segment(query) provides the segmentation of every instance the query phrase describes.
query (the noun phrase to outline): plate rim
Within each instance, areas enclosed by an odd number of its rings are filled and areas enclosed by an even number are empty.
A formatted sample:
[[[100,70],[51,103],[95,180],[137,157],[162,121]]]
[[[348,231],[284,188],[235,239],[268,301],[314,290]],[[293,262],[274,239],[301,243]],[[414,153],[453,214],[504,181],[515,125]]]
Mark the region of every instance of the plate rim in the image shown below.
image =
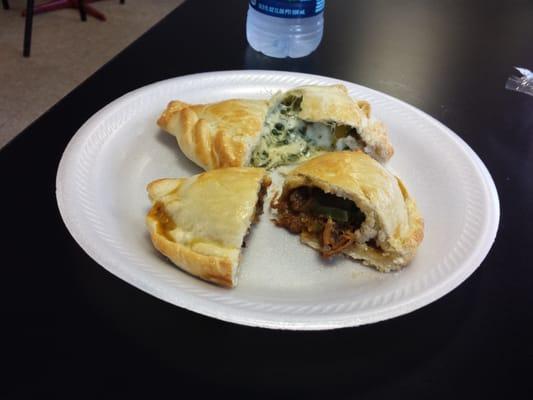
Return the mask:
[[[56,199],[61,217],[69,233],[83,250],[87,254],[102,267],[127,283],[159,299],[179,307],[210,317],[225,321],[249,326],[276,329],[305,330],[320,330],[359,326],[374,323],[406,314],[427,305],[451,292],[477,270],[490,251],[496,239],[500,217],[500,204],[497,190],[489,171],[481,159],[461,137],[435,118],[421,110],[393,96],[359,84],[331,77],[297,72],[266,70],[230,70],[198,73],[165,79],[138,88],[126,93],[112,101],[92,115],[74,134],[63,152],[56,174]],[[142,92],[180,80],[198,79],[224,75],[257,75],[290,76],[308,79],[324,80],[356,86],[395,103],[399,103],[410,111],[436,126],[458,145],[467,155],[483,178],[483,187],[488,191],[490,200],[488,205],[490,220],[484,233],[487,237],[472,255],[472,262],[458,270],[436,285],[408,301],[379,310],[373,310],[366,316],[345,314],[314,317],[308,314],[308,320],[290,321],[277,321],[267,318],[268,313],[262,312],[263,319],[247,310],[240,309],[232,313],[230,306],[221,303],[218,310],[213,309],[205,299],[198,299],[194,302],[189,301],[181,296],[173,297],[150,285],[135,278],[134,274],[128,275],[124,269],[109,266],[109,261],[87,244],[75,221],[69,216],[65,205],[68,200],[65,189],[66,166],[71,162],[74,150],[84,142],[90,134],[90,127],[111,109]]]

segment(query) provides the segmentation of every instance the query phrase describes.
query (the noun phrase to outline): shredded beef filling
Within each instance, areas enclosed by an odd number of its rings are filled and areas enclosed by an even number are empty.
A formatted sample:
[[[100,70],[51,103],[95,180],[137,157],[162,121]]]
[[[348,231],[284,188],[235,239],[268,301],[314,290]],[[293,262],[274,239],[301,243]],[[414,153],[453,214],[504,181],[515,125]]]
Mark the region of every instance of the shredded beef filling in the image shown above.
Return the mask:
[[[340,253],[355,242],[357,237],[357,231],[365,220],[365,216],[352,201],[324,192],[317,188],[304,186],[293,190],[272,206],[278,210],[278,217],[275,223],[293,233],[299,234],[303,232],[315,234],[321,245],[320,252],[323,257],[330,257]]]
[[[263,212],[264,199],[267,192],[268,188],[272,183],[270,177],[265,177],[262,182],[260,189],[258,193],[258,199],[254,211],[251,222],[255,224],[259,222],[260,216]],[[250,232],[251,224],[243,240],[241,247],[246,248],[246,240]]]
[[[258,223],[260,215],[263,213],[264,198],[267,192],[268,187],[271,185],[271,180],[269,177],[265,177],[262,182],[261,185],[258,195],[258,199],[255,207],[254,214],[252,219],[252,223]]]

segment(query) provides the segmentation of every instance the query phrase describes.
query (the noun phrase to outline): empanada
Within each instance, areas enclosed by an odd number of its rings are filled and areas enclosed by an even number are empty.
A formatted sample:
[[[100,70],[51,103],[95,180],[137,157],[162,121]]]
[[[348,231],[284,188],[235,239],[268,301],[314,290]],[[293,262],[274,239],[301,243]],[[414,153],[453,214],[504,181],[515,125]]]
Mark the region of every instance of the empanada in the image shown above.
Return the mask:
[[[401,181],[373,159],[361,151],[351,152],[344,151],[325,154],[312,159],[300,165],[289,174],[284,184],[282,194],[272,205],[277,211],[276,224],[300,235],[302,242],[320,251],[323,256],[328,257],[342,253],[384,272],[398,270],[410,262],[423,238],[423,221],[414,201]]]
[[[179,267],[193,275],[222,286],[231,287],[236,285],[239,260],[244,239],[252,223],[256,221],[262,210],[262,200],[271,181],[263,168],[226,168],[209,171],[186,179],[162,179],[154,181],[146,187],[153,205],[146,218],[146,223],[154,246]]]
[[[245,100],[233,99],[215,103],[202,105],[193,105],[178,101],[171,101],[157,122],[162,129],[176,137],[179,147],[187,157],[205,170],[227,167],[242,167],[250,165],[251,150],[257,145],[268,109],[268,102],[264,100]]]
[[[393,150],[383,124],[370,116],[370,103],[363,101],[353,101],[343,85],[326,86],[304,86],[274,95],[269,101],[257,100],[230,100],[204,105],[192,105],[178,101],[171,102],[158,120],[159,126],[176,137],[180,148],[187,157],[206,170],[230,166],[255,166],[269,169],[284,165],[298,163],[327,151],[361,149],[380,162],[385,162],[392,156]]]

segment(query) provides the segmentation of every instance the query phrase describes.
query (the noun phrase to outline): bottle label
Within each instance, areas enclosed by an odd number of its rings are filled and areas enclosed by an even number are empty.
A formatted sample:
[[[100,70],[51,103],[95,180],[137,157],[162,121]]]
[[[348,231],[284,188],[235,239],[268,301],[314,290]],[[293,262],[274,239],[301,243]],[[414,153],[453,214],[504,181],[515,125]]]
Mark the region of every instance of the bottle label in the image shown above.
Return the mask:
[[[261,13],[276,17],[287,18],[303,18],[315,16],[319,14],[324,10],[325,4],[325,0],[249,0],[249,4],[257,11]]]

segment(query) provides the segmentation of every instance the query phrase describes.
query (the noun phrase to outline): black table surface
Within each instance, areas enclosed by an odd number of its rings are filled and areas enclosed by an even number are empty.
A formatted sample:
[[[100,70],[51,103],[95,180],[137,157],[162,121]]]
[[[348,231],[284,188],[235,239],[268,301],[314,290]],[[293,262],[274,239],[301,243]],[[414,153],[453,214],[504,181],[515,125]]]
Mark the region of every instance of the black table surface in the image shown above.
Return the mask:
[[[475,396],[512,398],[529,390],[533,359],[533,268],[531,264],[533,204],[533,97],[503,89],[514,65],[533,69],[533,3],[529,1],[327,1],[324,38],[318,50],[304,59],[277,60],[264,57],[248,47],[245,36],[246,0],[189,0],[154,27],[59,102],[0,151],[1,203],[3,214],[1,337],[3,371],[0,387],[1,398],[33,398],[43,395],[62,398],[183,396],[188,390],[200,397],[218,395],[247,398],[295,397],[384,398],[410,396],[440,398]],[[238,326],[193,313],[156,299],[113,276],[87,256],[69,234],[60,217],[55,198],[55,176],[62,152],[79,127],[95,112],[124,93],[159,80],[198,72],[239,69],[271,69],[307,72],[347,80],[385,92],[418,107],[450,127],[472,147],[490,170],[499,192],[502,213],[497,238],[487,258],[471,277],[440,300],[404,316],[367,326],[319,332],[289,332]]]

